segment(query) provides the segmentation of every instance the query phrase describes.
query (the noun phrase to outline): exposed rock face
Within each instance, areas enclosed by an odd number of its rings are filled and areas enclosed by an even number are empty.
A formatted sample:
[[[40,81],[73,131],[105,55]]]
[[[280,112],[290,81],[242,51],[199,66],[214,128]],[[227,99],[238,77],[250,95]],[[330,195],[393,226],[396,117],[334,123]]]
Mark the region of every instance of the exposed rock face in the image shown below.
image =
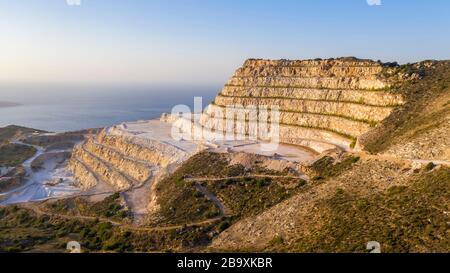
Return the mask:
[[[101,181],[113,186],[117,190],[126,190],[140,186],[156,177],[159,172],[166,168],[171,164],[185,158],[189,157],[189,153],[180,149],[161,140],[150,138],[135,136],[127,133],[125,129],[119,126],[106,129],[95,137],[91,137],[83,143],[75,147],[72,158],[69,164],[69,168],[72,172],[82,188],[88,189],[93,187]]]
[[[384,68],[382,64],[372,61],[352,59],[334,59],[332,60],[319,60],[295,61],[281,60],[277,61],[267,60],[247,60],[242,67],[238,69],[200,119],[199,124],[205,128],[220,131],[226,131],[230,128],[223,119],[229,118],[226,108],[235,113],[240,109],[244,112],[253,107],[266,107],[270,110],[277,106],[279,110],[279,138],[281,142],[286,143],[307,146],[321,152],[334,147],[338,147],[345,150],[349,149],[359,136],[367,132],[379,122],[389,116],[395,107],[404,103],[403,96],[389,91],[390,83],[381,76]],[[240,126],[236,123],[245,123],[249,121],[233,117],[233,128],[240,133],[248,134],[250,126],[246,125]],[[269,111],[268,121],[274,115]],[[248,120],[248,113],[241,116]],[[189,126],[183,123],[184,130]],[[240,131],[235,128],[242,127]]]
[[[195,123],[189,119],[177,120],[168,114],[162,117],[163,121],[173,123],[183,131],[195,134],[200,127],[200,140],[208,139],[202,129],[214,132],[248,135],[252,133],[252,126],[246,124],[249,118],[248,109],[265,106],[268,110],[267,122],[277,119],[272,111],[276,106],[279,110],[279,142],[306,146],[320,152],[336,148],[349,149],[358,137],[389,116],[394,107],[404,103],[402,96],[388,91],[390,83],[381,76],[384,68],[379,62],[353,59],[334,59],[332,60],[317,60],[295,61],[247,60],[242,67],[237,70],[214,101]],[[160,134],[147,128],[143,130],[137,130],[130,134],[124,132],[129,131],[126,124],[106,129],[95,138],[91,138],[75,148],[70,166],[76,177],[87,189],[100,180],[112,185],[119,190],[124,190],[139,186],[155,176],[155,172],[189,156],[192,152],[187,152],[156,137],[147,137]],[[223,120],[233,115],[232,128]],[[264,118],[260,107],[256,112],[257,120]],[[134,126],[141,126],[138,121]]]
[[[99,180],[92,170],[82,161],[74,156],[74,154],[73,154],[68,166],[68,167],[73,173],[80,187],[85,190],[95,187],[99,181]]]
[[[141,186],[171,170],[199,150],[211,144],[215,146],[215,139],[205,135],[204,128],[207,132],[246,136],[251,134],[254,127],[249,121],[248,109],[257,109],[256,116],[258,121],[264,118],[263,108],[270,110],[265,118],[269,124],[277,119],[274,109],[279,108],[279,142],[309,147],[319,153],[337,148],[347,150],[355,143],[357,138],[390,115],[393,108],[404,103],[402,96],[389,91],[390,83],[381,76],[384,69],[383,65],[377,62],[353,59],[320,60],[292,61],[248,60],[234,74],[217,97],[204,113],[194,117],[194,123],[191,116],[179,119],[171,115],[163,115],[160,121],[142,121],[114,126],[89,139],[74,149],[73,156],[69,166],[83,188],[91,188],[100,181],[108,183],[118,190],[126,190]],[[169,133],[172,129],[172,123],[182,132],[189,132],[195,139],[182,138],[175,141]],[[232,114],[232,127],[223,121]],[[149,197],[150,203],[155,205],[155,195]],[[269,125],[268,130],[273,130],[275,125]],[[256,122],[256,127],[260,128],[260,123]]]

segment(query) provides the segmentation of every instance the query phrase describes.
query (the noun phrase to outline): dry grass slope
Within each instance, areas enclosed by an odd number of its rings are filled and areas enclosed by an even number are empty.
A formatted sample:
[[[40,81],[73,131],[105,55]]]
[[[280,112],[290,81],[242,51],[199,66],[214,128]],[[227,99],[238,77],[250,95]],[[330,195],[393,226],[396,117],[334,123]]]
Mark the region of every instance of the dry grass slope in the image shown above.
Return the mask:
[[[360,141],[367,151],[374,153],[387,153],[399,155],[408,158],[418,158],[429,159],[450,160],[450,138],[448,133],[450,129],[450,61],[444,61],[440,62],[428,62],[431,66],[426,62],[413,65],[407,65],[399,67],[397,73],[420,73],[424,78],[411,81],[407,81],[405,84],[398,86],[394,92],[403,94],[406,98],[407,103],[397,109],[385,120],[376,128],[365,135],[361,137]]]

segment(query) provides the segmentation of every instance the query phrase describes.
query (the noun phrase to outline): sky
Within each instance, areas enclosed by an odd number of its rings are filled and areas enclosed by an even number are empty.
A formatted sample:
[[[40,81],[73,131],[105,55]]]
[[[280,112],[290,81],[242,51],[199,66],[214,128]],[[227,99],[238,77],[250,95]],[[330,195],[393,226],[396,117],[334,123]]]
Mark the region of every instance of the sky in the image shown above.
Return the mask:
[[[372,3],[381,2],[381,5],[369,5],[367,0],[148,0],[82,0],[79,6],[68,5],[65,0],[0,0],[0,83],[7,82],[32,83],[36,82],[79,83],[203,85],[222,83],[248,58],[295,59],[323,58],[345,56],[353,56],[385,61],[412,62],[428,59],[450,59],[450,0],[368,0]]]

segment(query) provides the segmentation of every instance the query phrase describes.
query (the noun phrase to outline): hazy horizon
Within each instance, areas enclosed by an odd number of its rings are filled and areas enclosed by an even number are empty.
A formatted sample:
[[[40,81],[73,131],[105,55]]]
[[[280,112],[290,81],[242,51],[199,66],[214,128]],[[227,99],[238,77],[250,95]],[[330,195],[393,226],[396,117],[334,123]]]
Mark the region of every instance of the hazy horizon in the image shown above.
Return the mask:
[[[59,132],[68,131],[74,131],[82,129],[106,127],[127,121],[146,120],[160,117],[163,112],[171,112],[173,106],[180,104],[187,105],[193,109],[194,96],[202,97],[204,108],[212,101],[219,90],[214,86],[197,86],[193,87],[185,86],[129,86],[123,85],[119,86],[67,85],[25,85],[7,86],[0,84],[1,95],[0,100],[0,128],[9,125],[18,125],[42,130]],[[18,103],[18,105],[10,104],[11,103]]]
[[[414,62],[426,59],[449,59],[448,50],[450,43],[450,3],[444,0],[430,1],[382,0],[380,6],[370,6],[366,0],[336,1],[321,0],[317,1],[191,1],[158,1],[103,1],[81,0],[81,6],[68,6],[65,0],[42,0],[38,1],[0,0],[0,17],[9,24],[0,24],[0,30],[4,40],[0,45],[0,83],[42,83],[131,85],[223,85],[231,74],[248,58],[281,59],[303,59],[351,56],[385,61]]]

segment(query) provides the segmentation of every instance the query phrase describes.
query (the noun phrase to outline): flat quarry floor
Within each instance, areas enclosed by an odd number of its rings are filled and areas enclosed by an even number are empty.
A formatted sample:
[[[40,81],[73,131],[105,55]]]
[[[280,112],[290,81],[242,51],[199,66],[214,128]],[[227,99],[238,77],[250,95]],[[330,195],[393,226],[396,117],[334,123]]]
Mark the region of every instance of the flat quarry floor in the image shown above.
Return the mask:
[[[213,152],[223,153],[230,152],[242,152],[261,155],[271,157],[282,160],[286,160],[296,162],[308,162],[314,159],[317,154],[309,149],[303,147],[280,143],[273,146],[271,144],[260,141],[248,140],[227,140],[206,142],[186,140],[177,140],[172,137],[172,132],[173,124],[157,120],[149,120],[145,121],[141,121],[125,123],[113,127],[109,129],[109,133],[114,135],[133,136],[138,138],[155,140],[175,147],[189,153],[194,153],[200,149],[201,144],[204,149],[208,149]],[[272,149],[267,149],[268,146]]]
[[[146,120],[144,121],[140,121],[124,123],[107,129],[107,133],[114,135],[131,136],[142,139],[147,139],[156,141],[173,146],[188,153],[195,153],[198,149],[200,143],[186,140],[177,140],[172,137],[172,124],[164,122],[157,120]]]

